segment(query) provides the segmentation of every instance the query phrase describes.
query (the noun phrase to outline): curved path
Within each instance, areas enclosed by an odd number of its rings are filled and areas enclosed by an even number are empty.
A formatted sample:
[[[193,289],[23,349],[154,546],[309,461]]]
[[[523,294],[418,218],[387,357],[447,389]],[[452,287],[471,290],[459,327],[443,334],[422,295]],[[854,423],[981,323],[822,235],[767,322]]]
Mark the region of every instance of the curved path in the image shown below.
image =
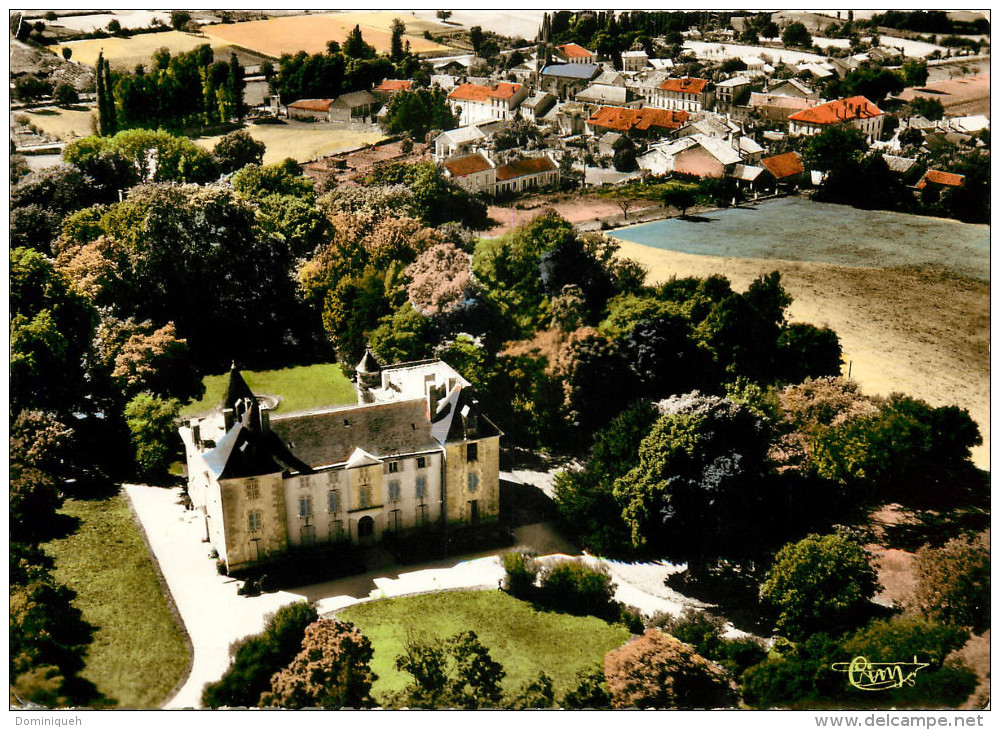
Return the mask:
[[[443,590],[496,588],[504,573],[497,550],[458,562],[453,558],[410,568],[407,572],[391,575],[385,570],[250,598],[237,595],[239,581],[218,574],[198,516],[180,503],[181,490],[127,484],[124,489],[145,531],[148,541],[191,642],[194,656],[186,682],[163,706],[170,709],[200,707],[203,685],[218,680],[230,663],[229,648],[233,642],[264,629],[268,615],[284,605],[303,600],[315,601],[322,615],[362,601]],[[667,575],[684,567],[667,564],[626,564],[584,556],[586,562],[606,564],[617,585],[616,598],[648,615],[658,612],[680,613],[686,607],[702,608],[706,605],[680,595],[662,584]],[[554,546],[558,544],[540,523],[515,531],[520,544]],[[541,560],[566,559],[571,556],[555,554]]]

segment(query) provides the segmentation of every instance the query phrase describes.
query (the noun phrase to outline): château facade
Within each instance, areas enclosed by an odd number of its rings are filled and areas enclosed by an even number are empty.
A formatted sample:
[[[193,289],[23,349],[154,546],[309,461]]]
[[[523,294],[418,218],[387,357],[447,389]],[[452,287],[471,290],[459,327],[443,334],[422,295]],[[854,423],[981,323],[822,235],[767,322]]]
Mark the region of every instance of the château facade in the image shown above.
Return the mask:
[[[502,433],[482,414],[470,384],[442,360],[430,360],[381,367],[369,350],[357,367],[358,405],[271,416],[270,407],[254,394],[234,365],[222,407],[207,417],[190,419],[179,428],[185,446],[189,497],[205,523],[205,533],[229,571],[238,571],[277,558],[291,547],[344,542],[369,546],[389,534],[474,526],[499,519],[499,441]]]

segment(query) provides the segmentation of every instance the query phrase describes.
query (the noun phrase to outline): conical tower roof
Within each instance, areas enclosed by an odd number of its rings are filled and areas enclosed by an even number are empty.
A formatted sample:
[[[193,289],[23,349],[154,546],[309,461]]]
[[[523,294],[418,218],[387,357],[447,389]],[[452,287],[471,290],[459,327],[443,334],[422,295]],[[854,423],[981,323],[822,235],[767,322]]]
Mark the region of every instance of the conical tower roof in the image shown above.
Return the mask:
[[[241,416],[250,413],[255,417],[258,407],[256,398],[244,379],[234,362],[231,368],[226,394],[223,403],[223,409],[231,409]],[[253,418],[251,422],[257,419]]]
[[[382,367],[372,353],[369,348],[366,348],[364,356],[357,366],[356,370],[361,373],[369,373],[367,374],[381,373]]]

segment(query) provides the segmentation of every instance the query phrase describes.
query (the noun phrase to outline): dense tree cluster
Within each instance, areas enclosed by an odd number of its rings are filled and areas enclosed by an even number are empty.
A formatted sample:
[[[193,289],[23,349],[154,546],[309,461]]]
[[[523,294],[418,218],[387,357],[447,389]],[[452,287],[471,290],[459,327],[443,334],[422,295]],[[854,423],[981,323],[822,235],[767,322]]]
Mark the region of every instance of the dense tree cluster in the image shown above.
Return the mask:
[[[431,130],[449,130],[457,126],[458,121],[447,103],[445,93],[439,88],[428,89],[418,88],[409,92],[395,94],[387,105],[385,128],[390,134],[408,134],[419,139],[424,139]]]

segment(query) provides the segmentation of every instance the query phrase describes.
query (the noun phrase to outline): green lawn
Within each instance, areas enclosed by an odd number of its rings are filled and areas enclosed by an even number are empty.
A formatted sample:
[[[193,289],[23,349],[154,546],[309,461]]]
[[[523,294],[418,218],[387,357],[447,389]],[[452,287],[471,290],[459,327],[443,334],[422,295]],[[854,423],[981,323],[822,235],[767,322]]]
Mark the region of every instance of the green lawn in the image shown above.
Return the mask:
[[[287,413],[328,405],[348,405],[357,403],[357,395],[353,384],[343,374],[338,364],[318,364],[267,371],[242,371],[242,375],[254,393],[281,396],[282,400],[276,412]],[[187,417],[206,414],[214,409],[223,399],[229,377],[228,373],[206,376],[203,381],[207,390],[202,399],[187,405],[181,410],[181,415]]]
[[[125,497],[120,495],[100,500],[67,500],[61,511],[80,520],[78,529],[67,537],[44,544],[43,548],[55,561],[55,579],[77,592],[74,604],[82,611],[83,619],[96,628],[82,676],[95,684],[99,691],[125,708],[153,708],[158,706],[183,676],[190,660],[184,638],[171,613],[138,528],[133,519]]]
[[[372,691],[377,697],[405,687],[410,675],[396,672],[394,662],[408,636],[446,638],[465,629],[474,631],[496,660],[505,667],[504,688],[509,692],[518,690],[544,671],[553,678],[556,701],[576,685],[576,671],[602,664],[604,655],[627,641],[630,632],[621,626],[612,626],[600,619],[537,611],[529,603],[515,599],[497,590],[439,593],[377,601],[353,606],[339,613],[338,617],[359,627],[372,642],[374,649],[373,669],[379,677]]]

